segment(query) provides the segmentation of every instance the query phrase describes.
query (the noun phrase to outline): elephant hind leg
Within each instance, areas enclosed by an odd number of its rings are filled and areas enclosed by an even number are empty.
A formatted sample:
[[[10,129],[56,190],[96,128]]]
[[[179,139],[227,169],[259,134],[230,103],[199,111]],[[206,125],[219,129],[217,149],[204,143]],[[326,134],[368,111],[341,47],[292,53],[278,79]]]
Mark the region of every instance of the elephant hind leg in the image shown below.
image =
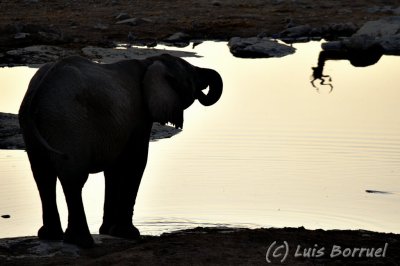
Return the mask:
[[[38,236],[40,239],[51,240],[63,240],[63,232],[57,207],[56,198],[56,188],[57,174],[46,154],[42,153],[37,150],[32,149],[28,149],[28,155],[31,165],[32,172],[39,191],[42,205],[42,215],[43,225],[38,232]]]
[[[88,173],[84,174],[63,174],[59,176],[65,196],[67,204],[68,210],[68,226],[65,232],[64,242],[78,245],[78,246],[86,248],[91,247],[95,244],[90,233],[86,218],[81,194],[83,186],[86,181],[88,177]]]

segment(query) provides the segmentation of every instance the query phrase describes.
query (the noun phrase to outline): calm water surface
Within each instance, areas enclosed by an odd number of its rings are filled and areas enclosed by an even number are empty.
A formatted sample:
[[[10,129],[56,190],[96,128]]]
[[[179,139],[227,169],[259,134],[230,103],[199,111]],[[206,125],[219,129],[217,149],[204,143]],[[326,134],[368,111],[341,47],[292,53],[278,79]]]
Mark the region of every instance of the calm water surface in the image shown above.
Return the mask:
[[[144,234],[155,234],[188,227],[222,225],[256,227],[282,227],[286,226],[331,229],[361,229],[400,233],[400,94],[399,57],[383,56],[376,65],[365,68],[354,68],[347,60],[326,62],[324,73],[333,77],[333,92],[326,85],[318,92],[310,85],[311,67],[317,65],[320,43],[296,44],[296,54],[278,59],[240,59],[232,57],[225,43],[206,42],[194,48],[200,58],[186,58],[192,64],[216,69],[224,79],[224,94],[216,105],[206,108],[195,102],[185,113],[184,131],[172,138],[151,143],[148,165],[143,178],[135,209],[134,222]],[[0,150],[0,215],[9,214],[11,219],[0,218],[0,237],[34,235],[41,224],[41,209],[39,197],[25,152]],[[0,70],[1,97],[0,111],[16,113],[28,83],[36,69],[20,67]],[[104,192],[104,181],[101,173],[90,177],[83,192],[87,217],[91,231],[96,234],[101,223]],[[67,220],[66,206],[62,190],[58,185],[58,202],[64,228]],[[368,189],[387,193],[366,193]]]

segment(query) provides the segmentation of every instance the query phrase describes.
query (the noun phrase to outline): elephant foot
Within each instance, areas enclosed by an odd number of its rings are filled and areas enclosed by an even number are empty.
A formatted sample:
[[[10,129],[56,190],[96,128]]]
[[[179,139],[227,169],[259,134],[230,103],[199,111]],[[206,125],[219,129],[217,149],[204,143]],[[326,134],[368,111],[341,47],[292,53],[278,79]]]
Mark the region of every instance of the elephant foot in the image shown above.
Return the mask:
[[[64,236],[64,234],[61,228],[62,227],[53,227],[47,226],[43,226],[39,229],[38,234],[39,239],[46,240],[63,240]]]
[[[103,223],[100,228],[99,231],[99,233],[105,235],[109,235],[110,230],[112,226],[109,224]]]
[[[109,235],[122,238],[136,240],[140,238],[140,233],[138,229],[134,226],[132,224],[126,225],[120,225],[116,224],[116,225],[111,226],[109,232],[108,230],[108,235]]]
[[[67,228],[64,237],[64,241],[65,243],[74,244],[80,247],[85,248],[89,248],[94,246],[94,241],[90,233],[85,231],[85,232],[74,230]]]

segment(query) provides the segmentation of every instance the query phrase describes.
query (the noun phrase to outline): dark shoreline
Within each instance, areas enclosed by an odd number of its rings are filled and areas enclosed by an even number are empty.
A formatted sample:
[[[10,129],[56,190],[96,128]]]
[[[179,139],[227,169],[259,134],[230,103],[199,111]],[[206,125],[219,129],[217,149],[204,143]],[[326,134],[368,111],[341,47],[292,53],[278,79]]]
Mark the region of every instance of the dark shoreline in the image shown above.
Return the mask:
[[[400,261],[400,234],[380,233],[361,230],[307,230],[302,227],[298,228],[272,228],[248,229],[238,228],[213,228],[197,228],[163,234],[159,236],[144,236],[138,241],[131,241],[99,235],[94,235],[96,246],[90,249],[80,249],[72,245],[67,245],[57,241],[41,241],[34,237],[27,237],[0,239],[0,261],[2,265],[122,265],[259,265],[267,264],[267,258],[271,265],[378,265],[397,265]]]

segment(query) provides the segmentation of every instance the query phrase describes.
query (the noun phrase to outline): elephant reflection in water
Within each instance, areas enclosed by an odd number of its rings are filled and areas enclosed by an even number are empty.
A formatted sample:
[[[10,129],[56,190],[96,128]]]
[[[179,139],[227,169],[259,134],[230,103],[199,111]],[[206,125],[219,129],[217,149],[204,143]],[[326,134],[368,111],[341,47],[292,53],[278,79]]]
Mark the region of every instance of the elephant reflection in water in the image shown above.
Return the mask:
[[[170,123],[182,129],[183,124],[183,111],[191,105],[196,99],[206,107],[218,101],[222,93],[223,84],[220,75],[212,69],[195,67],[182,59],[167,54],[142,60],[126,60],[111,64],[97,64],[78,56],[68,57],[57,62],[47,64],[40,68],[32,79],[19,111],[19,119],[32,171],[41,197],[43,226],[37,231],[40,239],[62,239],[66,242],[89,248],[94,243],[88,227],[81,196],[82,189],[90,173],[104,171],[105,181],[105,193],[103,221],[99,233],[136,240],[141,235],[132,223],[133,209],[143,172],[146,167],[150,134],[153,122]],[[57,176],[60,181],[65,195],[68,209],[68,224],[65,235],[62,229],[56,202],[56,184]],[[208,94],[202,93],[209,86]]]
[[[383,54],[381,47],[372,47],[366,50],[324,50],[320,52],[318,59],[318,63],[317,67],[312,67],[313,72],[311,84],[319,93],[319,89],[314,83],[319,79],[319,84],[323,86],[329,86],[330,88],[329,92],[333,91],[332,79],[330,75],[324,75],[323,71],[326,61],[331,60],[348,60],[353,66],[358,67],[364,67],[372,65],[378,62]]]

